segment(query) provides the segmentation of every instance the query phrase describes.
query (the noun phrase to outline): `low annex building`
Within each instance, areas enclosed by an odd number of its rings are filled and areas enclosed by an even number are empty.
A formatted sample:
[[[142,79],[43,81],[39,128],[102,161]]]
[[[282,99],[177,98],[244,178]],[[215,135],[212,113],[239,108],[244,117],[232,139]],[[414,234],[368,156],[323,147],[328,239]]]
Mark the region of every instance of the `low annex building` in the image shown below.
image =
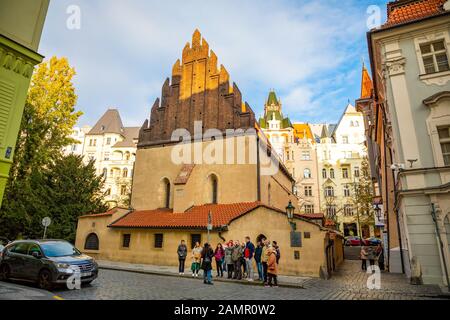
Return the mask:
[[[175,63],[172,73],[172,81],[166,80],[163,86],[162,99],[157,99],[152,108],[150,119],[145,121],[139,133],[131,194],[131,209],[115,208],[105,213],[80,217],[77,230],[76,245],[87,253],[100,259],[171,266],[178,265],[176,250],[181,240],[185,240],[191,248],[196,241],[203,243],[209,242],[214,246],[229,240],[244,240],[245,236],[250,236],[253,242],[265,235],[266,239],[278,241],[282,256],[279,270],[281,274],[291,275],[328,276],[343,259],[341,235],[298,215],[289,222],[284,209],[290,201],[296,205],[298,198],[294,193],[295,181],[285,166],[273,155],[272,146],[260,129],[250,106],[242,100],[242,96],[236,84],[230,85],[230,78],[224,66],[217,68],[217,58],[197,29],[193,35],[192,43],[185,46],[182,60]],[[208,216],[211,217],[212,230],[207,234]],[[172,137],[178,131],[184,132],[183,136]]]

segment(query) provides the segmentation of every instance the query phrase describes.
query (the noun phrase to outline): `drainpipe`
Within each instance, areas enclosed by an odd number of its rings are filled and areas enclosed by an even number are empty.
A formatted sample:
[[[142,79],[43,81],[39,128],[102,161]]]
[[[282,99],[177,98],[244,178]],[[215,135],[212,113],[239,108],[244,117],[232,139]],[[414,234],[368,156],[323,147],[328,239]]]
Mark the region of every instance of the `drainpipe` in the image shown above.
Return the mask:
[[[397,181],[398,177],[397,173],[397,169],[393,169],[392,172],[394,179],[394,209],[396,214],[397,224],[397,229],[399,241],[400,254],[402,270],[402,274],[406,273],[405,272],[404,262],[403,253],[403,248],[401,234],[400,221],[398,203],[398,198]]]
[[[443,261],[445,274],[447,282],[448,291],[450,292],[450,287],[449,276],[447,268],[447,264],[446,262],[444,248],[440,233],[439,227],[436,214],[435,205],[434,203],[431,203],[432,211],[432,217],[435,224],[435,226],[437,237],[440,247],[440,249]]]
[[[260,164],[260,139],[257,132],[257,145],[256,143],[257,151],[257,201],[260,202],[261,200],[261,183]]]

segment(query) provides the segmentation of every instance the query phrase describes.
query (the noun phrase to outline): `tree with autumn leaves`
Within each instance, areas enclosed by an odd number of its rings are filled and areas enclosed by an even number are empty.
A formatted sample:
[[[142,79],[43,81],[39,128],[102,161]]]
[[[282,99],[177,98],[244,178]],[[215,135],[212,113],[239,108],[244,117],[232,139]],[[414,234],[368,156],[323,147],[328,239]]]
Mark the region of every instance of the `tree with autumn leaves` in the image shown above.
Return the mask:
[[[42,236],[42,228],[40,222],[43,217],[49,216],[53,221],[48,233],[49,237],[60,238],[74,241],[77,219],[80,214],[90,212],[98,212],[105,209],[101,201],[102,178],[96,176],[93,163],[85,165],[80,157],[72,156],[64,157],[61,151],[63,147],[76,142],[69,137],[82,112],[75,110],[77,96],[72,82],[75,72],[66,59],[54,57],[38,66],[33,75],[27,98],[15,151],[13,163],[0,214],[0,234],[11,239],[22,238],[38,238]]]

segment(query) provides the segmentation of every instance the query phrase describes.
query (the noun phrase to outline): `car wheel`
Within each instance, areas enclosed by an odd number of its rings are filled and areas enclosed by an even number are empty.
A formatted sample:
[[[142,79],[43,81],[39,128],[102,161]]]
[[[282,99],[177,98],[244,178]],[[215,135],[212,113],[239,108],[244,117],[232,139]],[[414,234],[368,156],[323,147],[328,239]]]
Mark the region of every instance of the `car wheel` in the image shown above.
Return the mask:
[[[47,270],[42,270],[39,275],[39,277],[38,284],[41,289],[47,290],[51,290],[53,287],[53,285],[51,281],[51,273]]]
[[[8,265],[5,264],[0,267],[0,280],[3,281],[7,281],[9,279],[10,275],[10,269]]]

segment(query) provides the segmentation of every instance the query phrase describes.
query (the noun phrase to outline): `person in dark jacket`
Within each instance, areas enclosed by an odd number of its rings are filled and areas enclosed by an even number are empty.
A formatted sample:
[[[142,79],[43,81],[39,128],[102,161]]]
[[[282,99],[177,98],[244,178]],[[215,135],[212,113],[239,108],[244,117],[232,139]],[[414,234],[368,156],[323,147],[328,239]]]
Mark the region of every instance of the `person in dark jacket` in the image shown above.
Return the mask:
[[[243,256],[243,251],[239,241],[237,240],[236,239],[232,252],[232,259],[234,266],[234,272],[233,279],[237,279],[241,281],[242,277],[241,260]]]
[[[187,256],[188,250],[184,240],[183,239],[178,247],[177,251],[179,262],[179,273],[180,275],[184,275],[185,261]]]
[[[246,266],[247,276],[247,280],[250,281],[254,281],[253,276],[253,258],[255,250],[255,248],[254,244],[250,241],[250,237],[248,235],[245,239],[246,245],[245,243],[244,255]]]
[[[212,274],[211,276],[212,270],[212,260],[214,257],[214,252],[210,245],[207,243],[205,243],[202,253],[202,263],[201,267],[204,272],[204,284],[207,284],[212,285]]]
[[[276,258],[276,262],[278,266],[280,259],[281,256],[280,253],[280,249],[277,243],[277,241],[273,241],[272,244],[272,246],[275,250]]]
[[[380,270],[384,270],[385,269],[384,262],[384,251],[383,247],[381,243],[379,243],[377,247],[376,252],[378,263],[378,267],[379,265]]]
[[[262,246],[261,241],[258,241],[255,249],[255,253],[254,256],[257,268],[258,274],[258,279],[259,281],[263,281],[263,270],[261,258],[262,252]]]

